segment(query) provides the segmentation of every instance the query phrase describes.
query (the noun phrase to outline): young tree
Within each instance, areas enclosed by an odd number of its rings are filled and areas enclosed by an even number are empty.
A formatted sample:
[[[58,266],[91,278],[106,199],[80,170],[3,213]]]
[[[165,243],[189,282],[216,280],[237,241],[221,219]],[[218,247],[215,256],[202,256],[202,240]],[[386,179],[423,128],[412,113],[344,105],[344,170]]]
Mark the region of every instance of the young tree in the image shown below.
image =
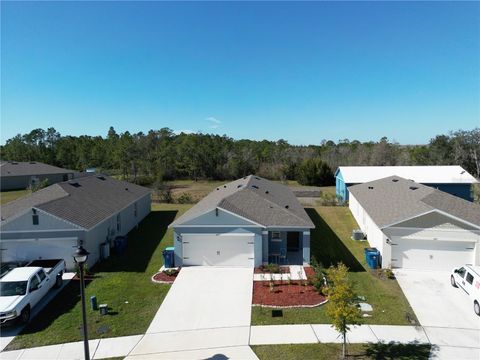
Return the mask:
[[[342,334],[343,338],[342,354],[342,358],[345,359],[346,353],[346,334],[350,329],[350,325],[358,324],[361,318],[361,313],[356,303],[357,296],[354,290],[352,282],[348,278],[348,268],[342,263],[340,263],[336,266],[332,266],[327,270],[328,288],[327,292],[329,301],[326,306],[326,313],[332,321],[332,324],[335,329]]]

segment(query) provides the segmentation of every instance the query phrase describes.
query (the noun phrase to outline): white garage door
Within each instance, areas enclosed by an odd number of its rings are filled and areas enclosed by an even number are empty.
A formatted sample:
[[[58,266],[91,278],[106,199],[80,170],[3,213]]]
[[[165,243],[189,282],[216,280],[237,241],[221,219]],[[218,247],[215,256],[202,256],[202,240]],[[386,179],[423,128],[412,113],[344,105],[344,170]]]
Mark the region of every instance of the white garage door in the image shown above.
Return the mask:
[[[74,248],[77,244],[77,237],[69,237],[67,238],[45,239],[31,239],[5,240],[2,241],[2,260],[15,262],[18,261],[28,261],[38,259],[64,259],[67,264],[67,268],[71,269],[75,267],[72,255],[75,249]]]
[[[454,267],[464,264],[472,264],[474,257],[474,249],[475,243],[471,242],[452,241],[424,240],[399,238],[392,241],[392,267],[397,268],[404,268],[434,270],[450,270]]]
[[[188,265],[232,266],[243,266],[254,267],[254,234],[182,234],[183,250],[183,264]]]

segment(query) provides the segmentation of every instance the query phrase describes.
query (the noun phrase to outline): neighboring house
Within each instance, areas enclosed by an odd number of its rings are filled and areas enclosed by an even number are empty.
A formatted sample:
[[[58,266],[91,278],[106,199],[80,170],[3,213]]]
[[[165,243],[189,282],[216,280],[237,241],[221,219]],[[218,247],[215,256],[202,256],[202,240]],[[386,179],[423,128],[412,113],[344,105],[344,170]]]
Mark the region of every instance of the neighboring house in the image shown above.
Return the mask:
[[[0,191],[25,189],[39,184],[47,178],[49,185],[68,180],[73,178],[74,171],[65,169],[50,165],[34,161],[28,162],[2,161],[0,164]]]
[[[240,266],[258,266],[263,263],[274,262],[293,264],[310,263],[310,231],[314,225],[305,211],[289,188],[284,185],[251,175],[218,187],[170,225],[174,230],[175,266],[195,265]]]
[[[401,268],[443,270],[450,271],[453,267],[465,264],[480,265],[480,206],[436,189],[396,176],[386,178],[350,187],[350,199],[349,206],[352,213],[371,246],[377,248],[381,253],[381,263],[383,268]]]
[[[74,267],[72,256],[75,246],[81,243],[90,252],[88,263],[90,267],[101,258],[101,243],[108,243],[111,247],[116,237],[125,235],[136,226],[151,211],[150,189],[123,181],[116,180],[106,176],[99,175],[81,178],[55,184],[1,206],[0,238],[3,261],[24,261],[45,258],[64,258],[70,269]]]
[[[353,185],[360,184],[376,180],[395,175],[407,179],[441,190],[469,201],[473,201],[472,190],[472,184],[479,183],[475,178],[460,166],[340,166],[335,173],[336,181],[336,195],[339,200],[344,201],[349,201],[349,195],[348,188]]]

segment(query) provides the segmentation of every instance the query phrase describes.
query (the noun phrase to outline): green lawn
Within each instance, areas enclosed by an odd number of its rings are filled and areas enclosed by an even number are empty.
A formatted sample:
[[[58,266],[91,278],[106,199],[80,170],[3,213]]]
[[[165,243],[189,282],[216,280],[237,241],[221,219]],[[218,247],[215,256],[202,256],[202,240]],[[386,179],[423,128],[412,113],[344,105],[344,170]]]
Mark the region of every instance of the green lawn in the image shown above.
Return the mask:
[[[335,344],[306,344],[284,345],[271,345],[251,346],[253,350],[260,360],[278,359],[285,360],[328,360],[339,359],[341,354],[341,344]],[[409,359],[414,360],[429,359],[431,345],[425,344],[391,344],[380,343],[376,344],[352,344],[347,346],[348,359],[401,360],[405,360]]]
[[[127,250],[123,256],[113,256],[92,269],[95,275],[93,280],[88,283],[86,291],[87,301],[93,295],[97,296],[99,304],[107,303],[109,307],[109,315],[102,316],[88,308],[88,321],[89,339],[141,334],[145,332],[168,291],[171,285],[152,283],[150,278],[163,265],[162,250],[172,244],[172,230],[166,228],[174,219],[192,205],[172,205],[164,204],[153,206],[152,212],[141,224],[138,230],[133,230],[129,235]],[[13,341],[8,347],[8,350],[54,344],[81,340],[81,306],[79,296],[79,281],[72,281],[52,301]]]
[[[10,191],[0,192],[0,204],[5,204],[25,195],[29,194],[31,191],[26,189],[24,190],[16,190]]]
[[[351,231],[357,227],[356,223],[347,207],[319,207],[306,209],[317,228],[311,232],[311,254],[326,267],[341,261],[350,268],[349,276],[355,282],[357,293],[366,297],[366,301],[373,306],[372,317],[362,319],[366,324],[384,324],[407,325],[411,324],[410,320],[417,322],[415,315],[399,286],[395,280],[381,279],[373,272],[367,268],[364,258],[364,247],[368,246],[366,242],[355,242],[350,239]],[[325,314],[324,307],[320,306],[315,308],[297,308],[283,309],[283,317],[272,318],[270,308],[252,307],[252,325],[284,324],[321,323],[331,323]]]

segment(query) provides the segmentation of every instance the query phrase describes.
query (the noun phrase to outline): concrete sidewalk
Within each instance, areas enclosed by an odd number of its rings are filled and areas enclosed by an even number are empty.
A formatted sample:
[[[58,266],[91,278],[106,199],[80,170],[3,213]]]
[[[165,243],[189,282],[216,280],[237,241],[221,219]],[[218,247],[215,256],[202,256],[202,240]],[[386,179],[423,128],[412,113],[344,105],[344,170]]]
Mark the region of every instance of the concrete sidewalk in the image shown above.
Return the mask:
[[[305,325],[280,325],[235,327],[151,333],[143,335],[91,340],[90,350],[92,359],[126,356],[128,360],[159,359],[200,359],[222,355],[232,359],[258,359],[248,345],[304,344],[323,343],[341,343],[341,336],[328,324],[307,324]],[[354,327],[347,335],[347,342],[352,343],[373,343],[384,342],[436,344],[432,350],[432,356],[436,359],[450,359],[454,353],[456,359],[480,359],[480,347],[479,334],[467,329],[454,332],[450,329],[386,325],[363,325]],[[2,360],[53,359],[83,359],[83,342],[76,342],[1,353]]]

